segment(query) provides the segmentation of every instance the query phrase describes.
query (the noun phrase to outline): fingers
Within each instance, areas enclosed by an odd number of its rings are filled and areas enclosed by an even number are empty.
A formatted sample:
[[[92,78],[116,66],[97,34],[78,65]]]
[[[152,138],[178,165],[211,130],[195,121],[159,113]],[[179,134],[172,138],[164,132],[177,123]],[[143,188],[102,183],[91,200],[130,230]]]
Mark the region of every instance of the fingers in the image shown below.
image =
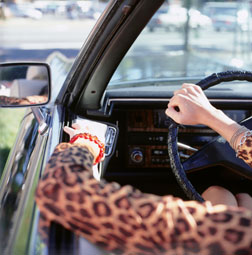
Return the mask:
[[[183,83],[182,86],[182,88],[193,88],[199,91],[200,90],[202,90],[201,87],[195,84],[189,83]]]
[[[174,91],[174,96],[176,96],[180,94],[186,95],[187,93],[187,89],[185,88],[184,88]]]
[[[204,93],[201,87],[198,85],[186,83],[185,82],[182,86],[182,88],[186,89],[191,92],[192,92],[192,91],[200,94],[204,94]]]
[[[183,91],[187,93],[190,92],[195,92],[202,93],[203,91],[200,86],[194,84],[188,83],[183,83],[181,89],[178,90],[173,93],[175,94],[176,92],[176,94],[180,91],[182,94],[183,92]]]
[[[184,83],[182,86],[182,88],[174,92],[174,96],[179,95],[177,94],[189,95],[193,95],[204,94],[200,86],[194,84]]]
[[[100,128],[93,124],[93,126],[88,122],[84,122],[84,121],[81,123],[74,123],[73,122],[72,127],[65,126],[64,129],[64,130],[70,137],[70,139],[77,134],[82,133],[88,133],[92,135],[97,136],[100,141],[104,143],[105,143],[105,132],[104,128]]]
[[[84,128],[78,123],[74,123],[73,122],[72,127],[65,126],[64,129],[65,132],[71,136],[69,137],[72,137],[77,134],[79,133],[88,132],[89,130],[88,126],[85,126]]]
[[[179,108],[179,103],[180,99],[178,98],[183,97],[183,95],[179,95],[176,97],[171,98],[167,106],[166,114],[171,117],[175,114],[175,115],[179,112],[174,109]]]
[[[73,123],[72,126],[74,129],[81,129],[81,128],[80,124],[76,123]]]
[[[170,106],[166,109],[166,111],[165,112],[167,116],[168,116],[176,121],[178,114],[179,113],[175,110],[176,109]]]
[[[182,88],[178,90],[174,91],[174,96],[170,101],[171,104],[171,101],[177,99],[178,96],[189,96],[190,98],[190,94],[196,94],[196,92],[200,92],[202,91],[200,87],[194,84],[184,83],[182,86]]]
[[[76,130],[70,127],[66,126],[63,128],[66,133],[71,137],[73,137],[74,136],[76,131],[74,131]]]
[[[91,132],[96,129],[93,127],[92,126],[90,123],[84,120],[85,121],[83,121],[80,123],[73,123],[72,126],[73,127],[80,132]]]
[[[236,195],[237,202],[239,207],[243,207],[252,211],[252,198],[249,194],[245,193],[240,193]]]
[[[168,110],[169,108],[173,108],[173,109],[178,107],[181,110],[183,110],[184,107],[187,106],[188,99],[189,100],[191,99],[186,95],[182,94],[178,94],[178,95],[171,98],[168,104]]]

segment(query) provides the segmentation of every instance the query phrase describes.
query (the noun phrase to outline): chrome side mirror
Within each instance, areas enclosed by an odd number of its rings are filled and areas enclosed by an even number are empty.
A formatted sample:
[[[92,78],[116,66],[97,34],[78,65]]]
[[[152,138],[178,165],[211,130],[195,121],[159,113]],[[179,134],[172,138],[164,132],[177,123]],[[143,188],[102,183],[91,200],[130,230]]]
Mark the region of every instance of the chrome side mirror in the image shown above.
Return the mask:
[[[44,105],[48,103],[50,99],[50,93],[51,81],[50,68],[48,64],[44,63],[25,63],[6,63],[0,64],[0,107],[18,107],[37,106]]]

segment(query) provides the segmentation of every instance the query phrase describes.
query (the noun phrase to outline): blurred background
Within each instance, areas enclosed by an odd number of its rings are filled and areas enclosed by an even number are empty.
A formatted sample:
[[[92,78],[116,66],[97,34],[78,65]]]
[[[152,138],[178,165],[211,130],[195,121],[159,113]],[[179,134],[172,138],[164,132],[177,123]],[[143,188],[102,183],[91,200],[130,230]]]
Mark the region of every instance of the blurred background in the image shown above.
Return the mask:
[[[252,21],[251,16],[252,0],[228,1],[186,0],[167,0],[150,21],[130,52],[131,59],[125,64],[120,66],[118,72],[112,77],[112,82],[126,76],[126,65],[133,65],[131,72],[135,77],[142,77],[154,72],[156,77],[160,72],[156,68],[157,64],[162,65],[166,71],[166,77],[206,75],[213,70],[218,70],[218,65],[237,68],[251,69],[251,41]],[[98,18],[107,5],[107,0],[80,1],[68,0],[57,0],[53,1],[43,0],[1,0],[0,5],[0,62],[19,61],[45,61],[50,63],[52,69],[64,68],[67,72],[78,52]],[[0,108],[0,177],[10,149],[13,145],[20,122],[25,113],[25,109],[10,109]],[[149,52],[155,53],[156,60],[150,59],[146,62],[153,64],[147,66],[145,61],[138,61],[139,54],[150,56]],[[215,62],[208,61],[208,68],[202,71],[202,66],[206,64],[205,60],[215,58]],[[62,77],[53,76],[52,80],[63,79]],[[204,55],[204,63],[198,59]],[[194,69],[201,70],[201,73],[196,73]],[[157,56],[162,56],[162,61]],[[56,71],[51,73],[55,75]]]
[[[73,61],[79,50],[96,21],[106,6],[108,1],[32,1],[23,0],[10,1],[0,1],[0,62],[27,61],[47,61],[50,54],[56,54],[65,60]],[[0,108],[0,177],[3,170],[10,150],[14,143],[20,123],[27,109],[20,108],[10,109],[4,108]]]

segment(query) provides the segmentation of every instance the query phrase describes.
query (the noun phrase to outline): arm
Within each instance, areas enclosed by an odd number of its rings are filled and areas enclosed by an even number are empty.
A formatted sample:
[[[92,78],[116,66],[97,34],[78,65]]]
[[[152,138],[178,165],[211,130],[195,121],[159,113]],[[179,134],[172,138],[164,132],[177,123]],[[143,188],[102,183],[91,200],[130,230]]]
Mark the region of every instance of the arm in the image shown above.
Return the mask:
[[[111,251],[124,251],[124,254],[158,254],[165,250],[169,255],[171,250],[176,254],[181,254],[179,252],[192,250],[200,254],[233,254],[242,249],[250,254],[249,247],[252,241],[252,230],[250,225],[252,221],[251,212],[244,209],[233,208],[222,205],[214,206],[207,202],[203,204],[193,201],[185,202],[171,196],[159,196],[143,193],[130,186],[121,186],[116,183],[109,183],[104,180],[99,182],[92,177],[92,165],[94,158],[89,145],[63,143],[57,147],[47,165],[36,192],[36,201],[40,210],[42,225],[49,227],[51,221],[55,221],[70,230],[105,249]],[[46,228],[41,230],[46,234]]]
[[[166,110],[166,114],[177,122],[177,123],[189,125],[203,124],[209,127],[218,133],[223,137],[230,143],[233,136],[236,132],[240,130],[241,126],[222,112],[211,105],[204,93],[199,86],[192,84],[183,84],[181,89],[174,92],[174,97],[170,101]],[[236,150],[242,151],[246,150],[248,152],[242,154],[249,156],[250,147],[248,142],[247,147],[243,146],[239,148],[239,143],[244,134],[248,130],[244,129],[241,133],[236,133],[238,134],[233,144],[232,141],[232,147]],[[240,152],[238,156],[242,158],[249,164],[249,159],[245,156],[242,157]],[[252,139],[250,136],[248,141]],[[175,110],[179,108],[179,111]]]

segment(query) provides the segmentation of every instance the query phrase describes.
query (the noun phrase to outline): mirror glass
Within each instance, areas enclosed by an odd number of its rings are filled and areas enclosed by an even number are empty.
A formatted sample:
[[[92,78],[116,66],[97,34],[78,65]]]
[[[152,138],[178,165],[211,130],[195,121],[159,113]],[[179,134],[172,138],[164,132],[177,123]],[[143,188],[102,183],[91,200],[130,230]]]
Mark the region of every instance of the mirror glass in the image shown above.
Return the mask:
[[[38,105],[45,104],[49,101],[50,85],[50,78],[49,67],[45,64],[2,64],[0,67],[0,106],[33,106]]]

